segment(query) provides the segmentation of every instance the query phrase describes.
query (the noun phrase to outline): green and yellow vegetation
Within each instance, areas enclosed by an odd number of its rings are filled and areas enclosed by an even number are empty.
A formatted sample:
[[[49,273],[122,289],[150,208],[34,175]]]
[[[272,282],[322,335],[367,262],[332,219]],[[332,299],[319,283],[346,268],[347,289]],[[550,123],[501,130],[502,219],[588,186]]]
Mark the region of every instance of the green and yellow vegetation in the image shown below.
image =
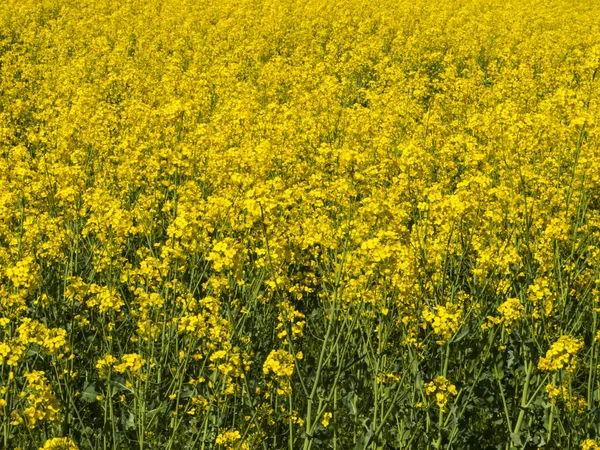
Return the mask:
[[[600,449],[600,19],[600,2],[581,0],[5,0],[0,3],[0,447],[8,449],[382,450],[387,449]]]

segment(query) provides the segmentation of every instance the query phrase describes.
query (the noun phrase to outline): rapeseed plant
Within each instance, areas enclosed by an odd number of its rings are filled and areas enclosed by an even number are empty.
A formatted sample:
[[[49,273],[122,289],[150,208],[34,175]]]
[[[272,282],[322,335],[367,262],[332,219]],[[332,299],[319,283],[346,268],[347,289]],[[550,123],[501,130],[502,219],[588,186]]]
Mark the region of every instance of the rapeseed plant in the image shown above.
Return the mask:
[[[0,4],[0,447],[20,449],[380,449],[597,448],[599,395],[600,229],[600,6],[596,2],[556,0],[328,1],[302,0],[6,0]]]

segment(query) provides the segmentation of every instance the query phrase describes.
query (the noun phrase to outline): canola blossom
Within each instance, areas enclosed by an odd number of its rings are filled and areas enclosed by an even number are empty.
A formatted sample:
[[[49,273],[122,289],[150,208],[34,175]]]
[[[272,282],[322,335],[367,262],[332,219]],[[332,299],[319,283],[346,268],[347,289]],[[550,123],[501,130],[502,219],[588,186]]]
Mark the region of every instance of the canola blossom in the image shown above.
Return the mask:
[[[583,0],[27,0],[0,1],[0,449],[326,450],[443,449],[600,449],[600,2]]]

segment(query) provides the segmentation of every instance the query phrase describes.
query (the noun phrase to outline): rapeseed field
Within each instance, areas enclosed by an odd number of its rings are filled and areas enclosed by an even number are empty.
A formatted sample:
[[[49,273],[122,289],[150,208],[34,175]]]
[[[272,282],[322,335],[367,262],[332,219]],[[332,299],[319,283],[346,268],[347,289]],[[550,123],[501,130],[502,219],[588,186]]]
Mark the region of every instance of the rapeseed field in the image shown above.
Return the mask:
[[[204,450],[571,449],[600,450],[600,2],[583,0],[5,0],[0,3],[0,448],[27,450],[199,449]]]

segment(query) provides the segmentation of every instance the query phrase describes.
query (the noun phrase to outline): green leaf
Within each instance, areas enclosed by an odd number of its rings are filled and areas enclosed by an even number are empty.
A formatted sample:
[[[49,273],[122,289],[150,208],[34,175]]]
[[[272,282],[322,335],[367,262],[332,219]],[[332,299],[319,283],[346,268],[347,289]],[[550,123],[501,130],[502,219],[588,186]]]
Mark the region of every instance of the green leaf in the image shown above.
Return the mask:
[[[93,383],[86,382],[84,386],[83,390],[81,394],[81,399],[89,403],[92,403],[96,401],[97,393],[95,386]]]

